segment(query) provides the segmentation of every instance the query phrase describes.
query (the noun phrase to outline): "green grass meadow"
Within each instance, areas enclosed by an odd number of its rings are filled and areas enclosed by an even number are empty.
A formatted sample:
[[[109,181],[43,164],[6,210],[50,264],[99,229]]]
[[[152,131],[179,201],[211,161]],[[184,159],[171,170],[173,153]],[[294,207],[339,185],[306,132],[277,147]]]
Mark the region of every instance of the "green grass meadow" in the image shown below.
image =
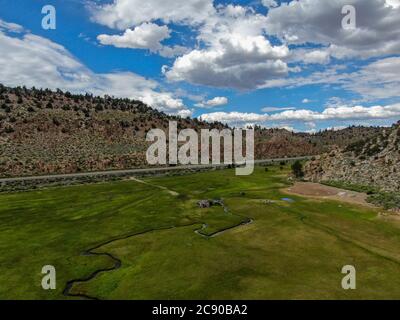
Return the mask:
[[[106,256],[82,255],[84,251],[105,242],[110,242],[96,249],[98,253],[106,252],[122,261],[120,269],[100,273],[89,281],[74,284],[70,292],[103,299],[400,299],[400,225],[377,218],[377,210],[334,201],[314,200],[291,196],[294,202],[281,201],[286,195],[279,190],[288,186],[287,169],[257,167],[251,176],[235,176],[234,170],[222,170],[179,176],[147,178],[145,184],[133,180],[46,189],[0,195],[0,299],[75,299],[62,294],[68,280],[89,277],[95,270],[113,267],[114,261]],[[344,265],[355,265],[357,272],[357,290],[344,290],[341,286],[342,275],[341,270]],[[42,290],[41,285],[43,265],[54,265],[57,273],[57,290]],[[225,213],[222,207],[203,209],[197,207],[197,200],[222,198],[229,211]],[[231,227],[235,227],[213,237],[205,237],[198,233],[209,235]],[[251,218],[252,224],[239,225]],[[275,200],[266,205],[265,200]]]

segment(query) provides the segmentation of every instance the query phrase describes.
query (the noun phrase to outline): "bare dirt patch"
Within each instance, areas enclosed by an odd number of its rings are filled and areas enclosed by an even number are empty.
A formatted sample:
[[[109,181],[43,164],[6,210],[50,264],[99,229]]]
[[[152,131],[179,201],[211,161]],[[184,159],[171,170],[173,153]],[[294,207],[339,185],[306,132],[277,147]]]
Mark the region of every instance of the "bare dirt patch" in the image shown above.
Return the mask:
[[[312,198],[326,199],[346,202],[371,207],[375,207],[374,205],[367,202],[367,194],[333,187],[327,186],[321,184],[308,182],[297,182],[292,186],[282,191],[288,194],[304,196]]]

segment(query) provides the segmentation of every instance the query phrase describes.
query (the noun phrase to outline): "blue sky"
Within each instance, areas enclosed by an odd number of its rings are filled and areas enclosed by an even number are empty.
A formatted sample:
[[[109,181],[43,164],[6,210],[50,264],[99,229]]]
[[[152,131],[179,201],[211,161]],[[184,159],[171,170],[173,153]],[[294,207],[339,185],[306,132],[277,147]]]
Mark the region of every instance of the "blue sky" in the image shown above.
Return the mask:
[[[400,118],[400,41],[400,0],[334,0],[327,3],[322,0],[302,0],[291,3],[269,0],[236,1],[189,0],[161,1],[117,0],[102,1],[86,0],[51,1],[31,0],[10,1],[0,0],[0,80],[3,84],[58,88],[78,92],[89,92],[141,99],[152,106],[168,113],[226,122],[232,125],[258,124],[268,127],[279,127],[310,132],[330,127],[337,128],[354,124],[377,125],[389,125]],[[56,10],[56,30],[42,29],[42,8],[51,4]],[[347,4],[354,6],[356,21],[355,28],[345,30],[342,25],[342,7]]]

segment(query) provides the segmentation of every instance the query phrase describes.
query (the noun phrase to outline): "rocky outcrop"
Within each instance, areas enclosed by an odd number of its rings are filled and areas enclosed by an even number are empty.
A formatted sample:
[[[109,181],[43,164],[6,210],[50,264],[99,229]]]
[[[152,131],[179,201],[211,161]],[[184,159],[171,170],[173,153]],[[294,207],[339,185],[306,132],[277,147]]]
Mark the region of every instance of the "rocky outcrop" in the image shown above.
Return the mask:
[[[400,121],[398,123],[369,139],[364,139],[356,142],[342,149],[336,148],[328,153],[316,157],[305,165],[304,171],[307,180],[318,182],[323,181],[341,181],[353,184],[372,186],[376,187],[383,191],[396,192],[400,192]]]
[[[197,203],[199,208],[209,208],[213,206],[220,206],[224,207],[224,203],[223,200],[219,199],[214,199],[212,200],[201,200]]]

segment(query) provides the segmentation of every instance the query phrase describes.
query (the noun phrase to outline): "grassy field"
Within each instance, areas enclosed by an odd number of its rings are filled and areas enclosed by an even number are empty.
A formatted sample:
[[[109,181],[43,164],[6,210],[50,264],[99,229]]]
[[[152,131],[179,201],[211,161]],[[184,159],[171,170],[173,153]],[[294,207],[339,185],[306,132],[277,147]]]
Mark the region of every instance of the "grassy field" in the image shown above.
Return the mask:
[[[114,267],[115,262],[110,256],[81,254],[92,247],[92,253],[108,253],[122,262],[121,267],[112,271],[99,273],[89,281],[72,283],[69,294],[81,294],[102,299],[378,299],[400,299],[400,230],[398,225],[377,218],[377,212],[371,209],[332,201],[320,201],[291,196],[294,202],[285,202],[280,199],[286,196],[279,190],[287,186],[286,172],[271,166],[268,172],[261,168],[256,168],[255,173],[247,177],[237,177],[232,169],[181,176],[145,179],[146,184],[136,181],[127,181],[67,187],[0,195],[0,299],[74,299],[63,294],[67,282],[76,279],[87,278],[97,270]],[[57,272],[57,289],[45,291],[41,287],[42,265],[54,265]],[[357,272],[357,290],[342,290],[342,266],[355,265]],[[222,198],[228,210],[220,206],[202,210],[196,206],[197,200]],[[233,227],[212,237],[206,236]],[[251,219],[253,223],[240,225]]]

